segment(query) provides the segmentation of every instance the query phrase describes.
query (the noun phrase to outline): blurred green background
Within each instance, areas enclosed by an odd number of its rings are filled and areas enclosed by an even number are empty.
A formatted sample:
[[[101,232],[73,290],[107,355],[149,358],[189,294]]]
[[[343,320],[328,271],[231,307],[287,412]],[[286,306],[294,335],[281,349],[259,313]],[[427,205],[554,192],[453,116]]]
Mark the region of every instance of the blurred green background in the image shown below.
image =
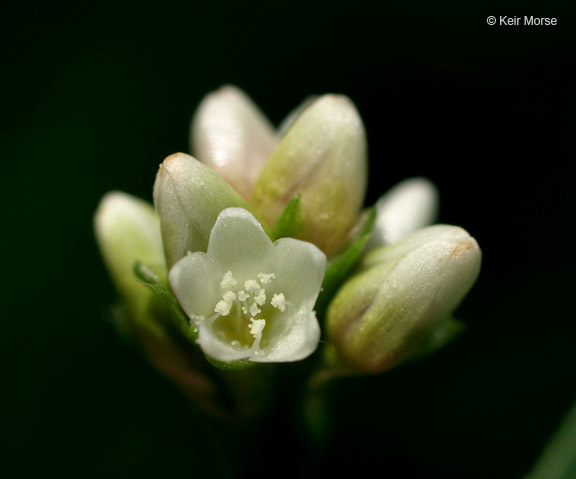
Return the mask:
[[[485,257],[481,277],[457,314],[469,327],[460,339],[432,357],[379,376],[341,380],[329,406],[335,421],[328,446],[315,461],[301,454],[305,447],[290,415],[265,429],[259,459],[247,472],[284,477],[327,477],[346,473],[396,478],[522,478],[576,395],[574,380],[576,333],[574,306],[574,255],[576,99],[575,20],[567,4],[526,2],[516,4],[449,2],[256,3],[227,1],[174,3],[133,3],[22,2],[4,10],[1,29],[2,85],[0,152],[2,187],[3,310],[0,337],[0,471],[6,477],[110,478],[117,477],[192,477],[199,472],[223,477],[223,450],[212,446],[214,427],[200,420],[179,391],[116,335],[109,320],[109,306],[116,299],[92,237],[92,215],[103,193],[116,188],[149,200],[157,167],[167,154],[188,150],[188,124],[203,95],[225,83],[234,83],[249,93],[276,124],[306,96],[328,92],[344,93],[354,99],[367,127],[371,161],[369,205],[397,181],[413,175],[426,175],[441,188],[441,222],[463,226],[478,239]],[[538,28],[487,26],[487,15],[537,15],[558,17],[558,26]]]

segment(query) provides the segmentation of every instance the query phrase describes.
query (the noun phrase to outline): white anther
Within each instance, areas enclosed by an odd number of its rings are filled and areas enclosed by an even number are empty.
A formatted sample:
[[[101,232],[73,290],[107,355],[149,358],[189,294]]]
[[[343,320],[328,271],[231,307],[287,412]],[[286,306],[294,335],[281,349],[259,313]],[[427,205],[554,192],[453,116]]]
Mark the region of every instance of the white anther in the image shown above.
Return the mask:
[[[223,316],[227,316],[230,312],[232,304],[229,302],[225,300],[220,300],[216,305],[214,309],[215,312],[218,313]]]
[[[249,298],[249,293],[248,295],[245,291],[241,290],[238,294],[238,298],[240,301],[244,301]]]
[[[286,310],[286,301],[285,297],[283,293],[278,293],[280,294],[274,294],[271,301],[271,305],[276,308],[283,312]]]
[[[228,302],[230,303],[236,299],[236,294],[230,290],[223,295],[223,299]]]
[[[227,289],[237,284],[237,282],[234,278],[231,271],[227,271],[223,277],[222,281],[221,281],[220,285],[222,289]]]
[[[262,285],[267,284],[271,282],[271,280],[276,278],[276,277],[275,273],[266,274],[264,273],[258,273],[258,277]]]
[[[250,320],[251,324],[249,326],[250,332],[253,336],[255,339],[259,339],[261,337],[263,330],[266,325],[266,321],[263,319],[258,319],[250,318]]]
[[[261,288],[256,296],[254,296],[254,300],[257,304],[261,306],[265,304],[266,300],[266,294],[265,289]]]
[[[254,303],[250,308],[250,314],[251,316],[255,316],[261,312],[261,311],[256,303]]]
[[[257,281],[251,279],[244,282],[244,288],[248,291],[253,291],[261,288]]]

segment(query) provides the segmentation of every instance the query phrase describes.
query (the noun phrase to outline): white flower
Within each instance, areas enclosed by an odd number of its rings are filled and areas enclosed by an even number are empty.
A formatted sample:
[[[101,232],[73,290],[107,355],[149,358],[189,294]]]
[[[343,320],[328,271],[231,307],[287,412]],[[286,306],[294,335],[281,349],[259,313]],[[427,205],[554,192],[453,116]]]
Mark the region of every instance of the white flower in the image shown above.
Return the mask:
[[[207,252],[195,252],[179,260],[170,271],[169,279],[172,290],[186,313],[199,330],[198,342],[204,353],[215,359],[226,362],[248,359],[255,362],[285,362],[301,360],[310,355],[317,347],[320,335],[320,328],[313,308],[323,280],[327,257],[316,247],[310,243],[284,237],[273,244],[252,214],[241,208],[227,208],[220,213],[211,232]]]

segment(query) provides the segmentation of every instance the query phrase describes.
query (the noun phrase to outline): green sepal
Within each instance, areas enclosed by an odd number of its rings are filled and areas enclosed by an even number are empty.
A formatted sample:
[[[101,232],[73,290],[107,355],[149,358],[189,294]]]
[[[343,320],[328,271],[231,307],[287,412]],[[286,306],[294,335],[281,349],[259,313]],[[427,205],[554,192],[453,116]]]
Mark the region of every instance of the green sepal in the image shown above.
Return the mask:
[[[189,326],[189,322],[185,314],[182,310],[178,302],[167,285],[166,279],[156,272],[150,267],[140,262],[134,263],[134,274],[141,283],[149,287],[154,294],[150,307],[152,311],[152,316],[162,322],[164,326],[178,331],[182,333],[191,340],[195,341],[198,336],[198,330],[193,326]]]
[[[298,193],[290,200],[277,219],[273,234],[275,239],[286,237],[291,237],[296,238],[303,228],[301,209],[301,194]]]
[[[255,363],[248,360],[249,359],[244,359],[236,361],[228,362],[221,361],[206,355],[205,357],[208,362],[215,367],[219,369],[227,371],[232,370],[236,371],[239,370],[244,370],[249,368],[255,365]]]
[[[364,249],[366,244],[370,237],[375,221],[377,213],[375,208],[372,207],[364,211],[352,235],[347,248],[341,253],[328,259],[326,271],[320,294],[315,307],[317,314],[322,318],[329,303],[336,292],[357,262]]]

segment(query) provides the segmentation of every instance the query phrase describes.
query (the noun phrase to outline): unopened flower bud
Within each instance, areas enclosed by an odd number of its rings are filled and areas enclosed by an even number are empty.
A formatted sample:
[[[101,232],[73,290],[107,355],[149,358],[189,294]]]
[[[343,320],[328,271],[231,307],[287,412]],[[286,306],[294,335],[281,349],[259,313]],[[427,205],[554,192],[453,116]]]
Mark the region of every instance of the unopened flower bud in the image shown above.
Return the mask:
[[[165,267],[159,221],[151,204],[122,192],[111,192],[104,196],[99,205],[94,218],[94,225],[97,241],[102,255],[116,287],[126,301],[133,315],[137,316],[147,304],[150,294],[150,288],[138,282],[134,274],[134,266],[136,262],[141,262],[153,267],[159,272],[164,272]]]
[[[206,251],[211,231],[220,212],[227,207],[246,207],[245,203],[239,195],[217,174],[205,165],[188,155],[178,153],[167,157],[160,166],[154,187],[154,202],[161,221],[162,236],[167,263],[170,267],[189,252]]]
[[[264,168],[254,187],[252,199],[254,206],[269,223],[273,224],[291,199],[300,193],[302,228],[298,238],[309,241],[317,245],[329,256],[339,251],[345,243],[348,233],[357,220],[365,195],[367,176],[366,141],[364,127],[355,106],[347,97],[329,94],[321,97],[300,114],[283,137]]]
[[[419,229],[431,225],[436,221],[438,210],[438,191],[434,184],[426,178],[417,177],[404,180],[393,187],[376,202],[377,216],[372,235],[367,245],[370,249],[383,245],[394,243]]]
[[[438,225],[423,229],[390,246],[381,247],[367,254],[358,271],[339,291],[329,307],[327,318],[328,335],[341,359],[350,366],[360,371],[374,373],[390,369],[402,361],[420,353],[430,336],[457,307],[474,283],[479,273],[481,260],[481,253],[477,243],[464,229],[454,226]]]
[[[252,187],[264,165],[277,143],[274,127],[247,95],[235,86],[225,86],[206,96],[198,108],[191,126],[191,136],[194,155],[220,175],[247,200],[250,198]]]

